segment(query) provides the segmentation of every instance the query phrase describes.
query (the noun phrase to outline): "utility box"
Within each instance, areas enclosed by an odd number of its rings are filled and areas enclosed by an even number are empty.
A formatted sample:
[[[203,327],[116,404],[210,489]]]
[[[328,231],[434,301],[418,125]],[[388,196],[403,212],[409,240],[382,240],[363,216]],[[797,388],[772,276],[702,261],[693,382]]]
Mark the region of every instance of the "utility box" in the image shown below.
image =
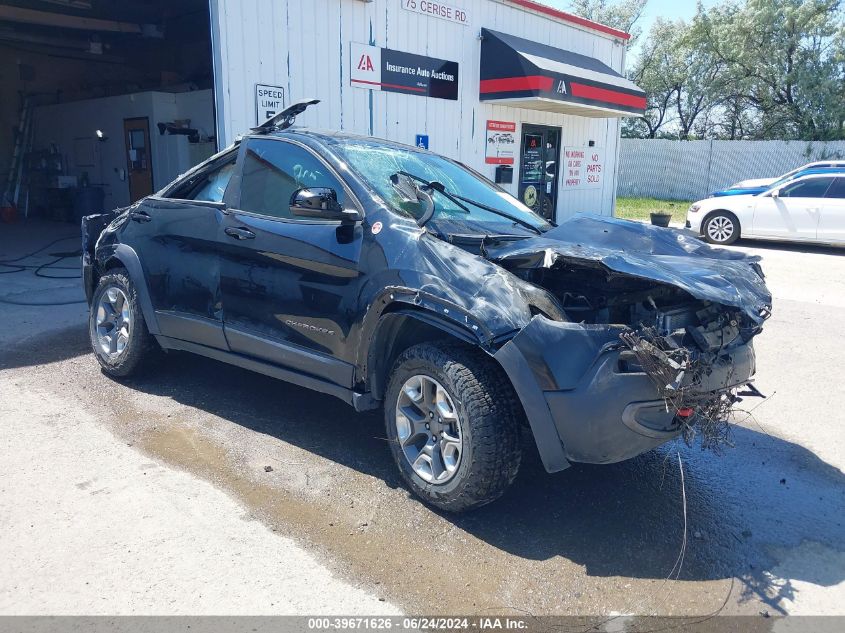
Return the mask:
[[[495,182],[498,184],[512,184],[513,180],[513,167],[506,165],[498,165],[495,170]]]

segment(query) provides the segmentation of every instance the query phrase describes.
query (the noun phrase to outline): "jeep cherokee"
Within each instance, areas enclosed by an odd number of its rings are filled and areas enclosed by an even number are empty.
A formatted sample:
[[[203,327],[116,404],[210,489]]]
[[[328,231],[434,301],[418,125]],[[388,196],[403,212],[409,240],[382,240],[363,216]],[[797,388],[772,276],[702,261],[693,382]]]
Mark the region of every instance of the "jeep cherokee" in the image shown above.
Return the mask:
[[[184,350],[262,373],[342,399],[359,411],[383,407],[391,454],[408,486],[425,501],[444,510],[466,510],[497,499],[514,479],[521,461],[520,433],[531,432],[546,470],[562,471],[573,462],[610,463],[628,459],[672,439],[725,424],[732,405],[755,373],[752,340],[769,314],[772,302],[756,258],[711,247],[678,231],[581,213],[555,227],[475,171],[433,152],[372,138],[291,127],[292,119],[314,101],[297,103],[156,193],[120,210],[83,219],[83,278],[90,305],[90,339],[95,356],[108,376],[125,377],[148,365],[164,350]]]

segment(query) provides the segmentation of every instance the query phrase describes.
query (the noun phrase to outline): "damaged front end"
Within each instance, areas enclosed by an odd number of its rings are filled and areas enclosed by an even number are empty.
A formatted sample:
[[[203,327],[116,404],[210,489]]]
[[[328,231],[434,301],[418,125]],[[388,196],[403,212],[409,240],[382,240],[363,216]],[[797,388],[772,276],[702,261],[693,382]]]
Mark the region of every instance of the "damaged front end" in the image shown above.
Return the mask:
[[[713,248],[677,232],[624,221],[584,216],[565,222],[543,236],[488,249],[487,257],[528,283],[545,290],[556,303],[554,312],[535,306],[533,319],[494,354],[511,378],[523,402],[546,467],[552,471],[565,468],[569,462],[610,463],[629,458],[681,435],[689,443],[698,434],[704,447],[715,448],[730,443],[729,420],[740,389],[749,384],[756,369],[752,341],[770,314],[771,299],[756,258]]]

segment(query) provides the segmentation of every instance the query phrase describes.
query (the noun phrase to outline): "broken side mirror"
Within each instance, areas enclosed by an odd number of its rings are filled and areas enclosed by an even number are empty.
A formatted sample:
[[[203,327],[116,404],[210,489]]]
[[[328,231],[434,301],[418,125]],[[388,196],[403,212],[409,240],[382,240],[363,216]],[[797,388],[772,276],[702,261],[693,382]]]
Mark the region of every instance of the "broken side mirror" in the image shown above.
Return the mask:
[[[344,223],[354,223],[360,221],[361,217],[357,210],[344,208],[338,201],[336,190],[326,187],[301,188],[293,193],[290,203],[290,211],[295,216],[326,220],[340,221]]]

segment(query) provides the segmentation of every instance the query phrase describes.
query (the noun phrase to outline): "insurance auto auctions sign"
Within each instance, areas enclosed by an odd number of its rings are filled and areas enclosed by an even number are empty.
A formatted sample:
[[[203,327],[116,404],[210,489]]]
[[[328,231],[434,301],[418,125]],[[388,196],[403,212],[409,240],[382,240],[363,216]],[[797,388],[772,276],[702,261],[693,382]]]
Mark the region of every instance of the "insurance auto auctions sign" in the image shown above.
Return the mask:
[[[350,60],[351,66],[350,81],[353,86],[367,89],[394,92],[452,100],[458,100],[458,63],[450,61],[352,42],[350,48]]]

